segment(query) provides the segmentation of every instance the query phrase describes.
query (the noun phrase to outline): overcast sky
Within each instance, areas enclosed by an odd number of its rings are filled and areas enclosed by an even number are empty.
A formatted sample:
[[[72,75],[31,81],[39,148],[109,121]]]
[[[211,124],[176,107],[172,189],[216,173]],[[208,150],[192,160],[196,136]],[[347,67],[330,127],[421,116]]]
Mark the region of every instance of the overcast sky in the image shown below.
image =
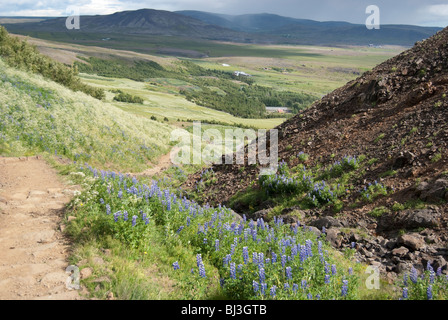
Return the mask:
[[[313,0],[309,1],[295,0],[132,0],[128,1],[122,0],[68,0],[64,1],[48,0],[0,0],[0,16],[68,16],[66,10],[69,5],[78,7],[81,15],[102,14],[110,14],[118,11],[148,8],[172,11],[181,10],[198,10],[218,13],[235,14],[260,13],[272,13],[290,17],[326,21],[330,20],[345,21],[364,24],[368,15],[365,8],[370,5],[375,5],[380,8],[380,24],[406,24],[443,27],[448,26],[448,0]]]

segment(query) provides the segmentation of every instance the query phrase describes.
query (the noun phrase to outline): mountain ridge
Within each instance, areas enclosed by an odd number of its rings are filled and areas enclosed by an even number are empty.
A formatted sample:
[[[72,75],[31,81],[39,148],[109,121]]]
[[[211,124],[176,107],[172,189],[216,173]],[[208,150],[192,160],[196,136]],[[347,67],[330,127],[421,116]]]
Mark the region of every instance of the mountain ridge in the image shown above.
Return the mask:
[[[155,36],[175,36],[185,38],[190,38],[248,43],[302,44],[311,45],[398,45],[411,46],[416,42],[427,38],[442,28],[399,25],[382,25],[380,30],[369,30],[363,25],[352,24],[347,22],[331,21],[322,22],[311,20],[290,18],[272,14],[249,14],[236,16],[215,14],[199,11],[180,11],[174,12],[151,9],[141,9],[118,12],[107,15],[81,16],[81,30],[65,30],[65,18],[54,18],[35,23],[25,23],[5,24],[10,32],[22,34],[29,32],[48,32],[70,36],[81,34],[92,34],[99,33],[104,35],[113,34]]]

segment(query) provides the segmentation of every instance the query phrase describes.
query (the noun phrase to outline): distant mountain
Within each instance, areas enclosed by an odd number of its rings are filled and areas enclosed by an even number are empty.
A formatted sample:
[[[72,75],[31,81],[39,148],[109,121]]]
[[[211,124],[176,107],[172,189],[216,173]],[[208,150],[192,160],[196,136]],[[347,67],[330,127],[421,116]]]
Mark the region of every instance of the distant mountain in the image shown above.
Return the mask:
[[[235,41],[245,41],[245,34],[240,32],[214,25],[209,24],[203,21],[183,15],[167,11],[148,9],[141,9],[134,11],[125,11],[107,15],[81,16],[81,28],[78,32],[87,33],[121,34],[174,36]],[[29,30],[43,32],[66,32],[65,23],[67,18],[54,18],[42,22],[8,25],[8,30],[15,32]]]
[[[262,35],[268,38],[276,39],[277,42],[302,44],[331,45],[338,45],[351,44],[355,45],[378,44],[386,44],[412,46],[416,42],[428,38],[443,28],[435,27],[423,27],[407,25],[382,25],[380,30],[369,30],[363,25],[339,21],[330,21],[322,22],[304,19],[298,19],[263,13],[264,14],[228,15],[223,15],[198,11],[178,11],[177,13],[197,19],[207,23],[216,25],[243,32]]]
[[[323,22],[285,17],[273,14],[249,14],[236,16],[196,11],[183,11],[173,12],[149,9],[141,9],[134,11],[125,11],[107,15],[81,16],[81,30],[68,30],[65,27],[66,18],[54,18],[39,22],[5,24],[10,32],[39,37],[43,36],[60,41],[97,41],[102,38],[112,38],[108,35],[121,35],[113,38],[121,40],[134,36],[140,36],[139,43],[153,36],[168,36],[180,38],[198,39],[213,40],[248,43],[295,44],[320,45],[397,45],[412,46],[415,42],[428,38],[442,28],[399,25],[382,25],[380,30],[369,30],[363,25],[334,21]]]

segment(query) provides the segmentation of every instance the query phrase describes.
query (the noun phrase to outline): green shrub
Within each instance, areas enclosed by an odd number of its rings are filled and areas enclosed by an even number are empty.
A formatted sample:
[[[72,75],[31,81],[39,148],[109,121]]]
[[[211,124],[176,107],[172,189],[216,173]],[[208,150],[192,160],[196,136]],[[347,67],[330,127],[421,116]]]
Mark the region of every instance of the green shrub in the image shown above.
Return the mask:
[[[19,38],[10,36],[5,28],[0,26],[0,56],[4,58],[7,64],[15,68],[40,74],[45,77],[65,86],[74,91],[81,91],[100,100],[106,96],[103,89],[92,87],[86,84],[82,83],[78,76],[78,69],[75,67],[68,67],[61,63],[55,61],[50,58],[39,53],[35,46],[30,45],[25,41],[20,40]]]
[[[128,93],[125,93],[120,91],[114,98],[115,101],[130,103],[132,103],[143,104],[144,100],[141,98],[137,96],[132,95]]]

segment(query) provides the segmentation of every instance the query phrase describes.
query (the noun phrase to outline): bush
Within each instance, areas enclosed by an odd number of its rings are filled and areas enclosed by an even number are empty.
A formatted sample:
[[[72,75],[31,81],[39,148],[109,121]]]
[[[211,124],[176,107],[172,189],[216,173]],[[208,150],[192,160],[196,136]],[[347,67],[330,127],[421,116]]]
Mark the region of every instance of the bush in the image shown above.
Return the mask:
[[[39,74],[64,86],[74,91],[80,91],[100,100],[104,98],[106,93],[101,89],[92,87],[86,84],[82,83],[78,76],[78,69],[75,67],[67,67],[67,66],[39,53],[35,46],[30,45],[25,41],[23,41],[18,38],[10,36],[5,28],[0,26],[0,56],[4,58],[6,63],[12,67]]]
[[[144,100],[141,98],[137,96],[134,96],[128,93],[125,93],[120,91],[114,98],[115,101],[130,103],[134,103],[143,104]]]

